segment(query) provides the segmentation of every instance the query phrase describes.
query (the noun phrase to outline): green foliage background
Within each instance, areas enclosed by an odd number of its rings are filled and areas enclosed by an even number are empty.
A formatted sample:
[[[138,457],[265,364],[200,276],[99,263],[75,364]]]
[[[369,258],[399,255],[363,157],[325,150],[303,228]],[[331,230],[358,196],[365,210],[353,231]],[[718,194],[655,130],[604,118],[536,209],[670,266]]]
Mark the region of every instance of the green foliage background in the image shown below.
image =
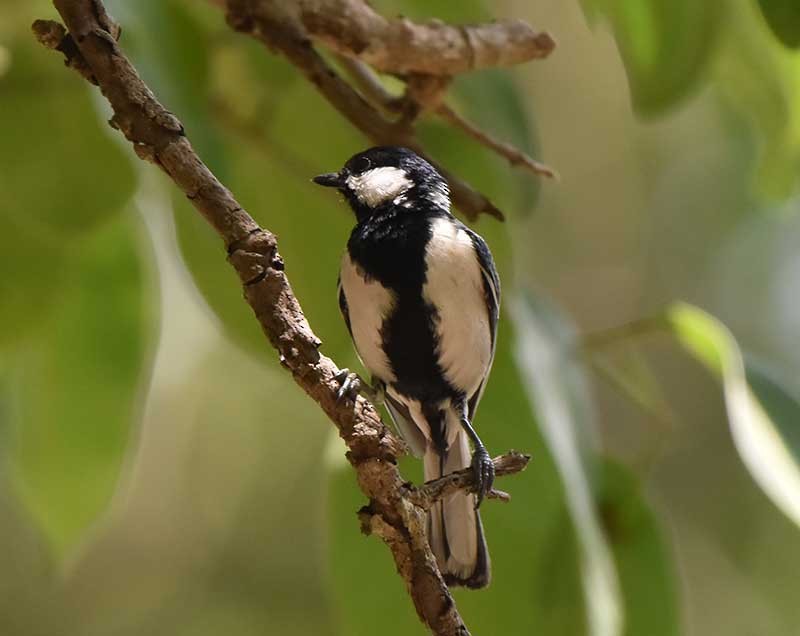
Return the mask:
[[[476,425],[491,451],[519,448],[534,454],[530,469],[502,485],[514,495],[511,505],[485,504],[484,514],[495,580],[487,591],[455,593],[472,633],[617,636],[795,636],[800,619],[796,596],[800,556],[800,406],[798,181],[800,164],[800,11],[788,0],[507,0],[500,3],[386,0],[375,4],[383,12],[463,22],[517,16],[555,34],[560,46],[547,61],[460,77],[450,94],[453,105],[488,130],[554,165],[562,179],[541,184],[434,119],[423,122],[419,133],[434,156],[489,195],[509,218],[505,225],[486,218],[475,224],[495,252],[506,291],[498,354]],[[278,366],[246,304],[217,236],[163,177],[139,161],[104,122],[110,116],[96,91],[33,41],[28,25],[55,12],[46,0],[0,4],[0,635],[423,634],[385,546],[359,534],[355,511],[364,503],[331,426]],[[292,284],[327,353],[343,366],[358,366],[334,299],[337,264],[353,220],[343,205],[308,181],[367,145],[289,65],[228,28],[212,4],[185,0],[107,1],[123,28],[122,45],[159,98],[181,118],[196,149],[258,221],[277,233]],[[407,458],[403,473],[419,480],[418,463]],[[591,346],[580,334],[601,332]]]

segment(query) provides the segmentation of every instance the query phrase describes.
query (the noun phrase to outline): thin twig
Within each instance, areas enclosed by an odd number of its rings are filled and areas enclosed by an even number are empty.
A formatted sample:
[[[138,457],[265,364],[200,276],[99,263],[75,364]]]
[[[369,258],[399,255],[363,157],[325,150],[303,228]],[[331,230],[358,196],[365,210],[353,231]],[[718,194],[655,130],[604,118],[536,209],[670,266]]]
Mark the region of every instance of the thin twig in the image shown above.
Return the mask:
[[[460,490],[474,491],[474,473],[471,468],[467,468],[426,483],[412,491],[409,496],[415,504],[427,510],[437,501],[447,495]],[[504,455],[494,458],[495,475],[500,476],[514,474],[525,470],[532,456],[514,451],[510,451]],[[506,492],[493,490],[487,497],[507,501],[511,498]]]
[[[511,165],[523,168],[534,174],[551,178],[558,178],[557,172],[547,165],[534,159],[511,144],[498,140],[456,112],[449,106],[443,103],[434,111],[447,122],[463,131],[469,136],[507,160]]]

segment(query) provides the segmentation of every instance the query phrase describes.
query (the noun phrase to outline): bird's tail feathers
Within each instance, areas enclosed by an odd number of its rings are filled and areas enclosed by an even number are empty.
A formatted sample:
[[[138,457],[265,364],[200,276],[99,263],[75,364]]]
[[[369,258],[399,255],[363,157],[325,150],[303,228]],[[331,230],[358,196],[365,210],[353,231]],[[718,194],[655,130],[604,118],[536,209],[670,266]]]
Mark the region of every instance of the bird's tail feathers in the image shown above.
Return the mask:
[[[490,580],[490,562],[480,517],[475,507],[476,499],[474,494],[458,491],[443,498],[431,507],[428,517],[429,541],[440,568],[448,585],[461,585],[472,588],[486,587]],[[453,442],[444,453],[436,444],[429,442],[424,453],[424,473],[426,482],[470,466],[471,454],[467,436],[464,431],[459,431]]]

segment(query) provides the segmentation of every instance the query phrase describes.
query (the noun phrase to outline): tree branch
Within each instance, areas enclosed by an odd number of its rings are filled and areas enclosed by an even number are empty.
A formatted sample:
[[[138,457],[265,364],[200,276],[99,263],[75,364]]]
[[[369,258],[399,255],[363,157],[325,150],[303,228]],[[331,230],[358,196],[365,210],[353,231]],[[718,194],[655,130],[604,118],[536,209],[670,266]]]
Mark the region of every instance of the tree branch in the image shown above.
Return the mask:
[[[535,31],[526,23],[516,20],[499,21],[486,24],[453,26],[438,20],[415,22],[406,18],[386,19],[361,0],[302,0],[295,3],[301,22],[311,37],[322,42],[335,52],[351,57],[357,57],[380,71],[402,75],[413,73],[450,76],[469,71],[492,67],[511,66],[549,55],[555,47],[555,41],[548,33]]]
[[[471,477],[462,474],[446,484],[430,484],[417,489],[404,482],[395,464],[405,445],[385,427],[372,404],[360,396],[354,401],[337,401],[339,367],[319,351],[321,342],[313,333],[289,284],[274,234],[260,227],[198,157],[184,133],[182,123],[159,103],[117,44],[119,28],[107,14],[100,0],[53,0],[68,29],[50,21],[36,21],[32,29],[43,44],[66,53],[67,64],[98,85],[114,111],[110,123],[128,138],[140,158],[149,160],[166,172],[223,239],[229,260],[242,281],[245,296],[284,367],[335,424],[348,449],[347,457],[356,470],[360,488],[369,499],[368,516],[362,515],[368,529],[382,537],[390,549],[421,620],[438,636],[468,636],[468,631],[443,580],[427,540],[425,509],[418,504],[456,488],[472,488]]]

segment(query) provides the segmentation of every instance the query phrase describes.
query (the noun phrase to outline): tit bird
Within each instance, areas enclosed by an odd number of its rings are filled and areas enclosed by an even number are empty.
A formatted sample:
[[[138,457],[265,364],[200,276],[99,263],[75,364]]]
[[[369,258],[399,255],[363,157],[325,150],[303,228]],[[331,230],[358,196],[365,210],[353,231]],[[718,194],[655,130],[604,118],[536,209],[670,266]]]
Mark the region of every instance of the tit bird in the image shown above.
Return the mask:
[[[315,183],[340,190],[357,218],[341,263],[338,291],[340,308],[360,358],[373,377],[373,385],[414,455],[423,457],[426,482],[470,466],[475,473],[477,495],[460,491],[445,497],[430,509],[427,536],[447,584],[479,588],[489,584],[490,561],[477,508],[485,495],[492,489],[494,466],[472,423],[493,361],[499,312],[500,283],[487,242],[451,215],[448,183],[430,163],[405,147],[373,147],[350,158],[339,172],[314,177]]]

